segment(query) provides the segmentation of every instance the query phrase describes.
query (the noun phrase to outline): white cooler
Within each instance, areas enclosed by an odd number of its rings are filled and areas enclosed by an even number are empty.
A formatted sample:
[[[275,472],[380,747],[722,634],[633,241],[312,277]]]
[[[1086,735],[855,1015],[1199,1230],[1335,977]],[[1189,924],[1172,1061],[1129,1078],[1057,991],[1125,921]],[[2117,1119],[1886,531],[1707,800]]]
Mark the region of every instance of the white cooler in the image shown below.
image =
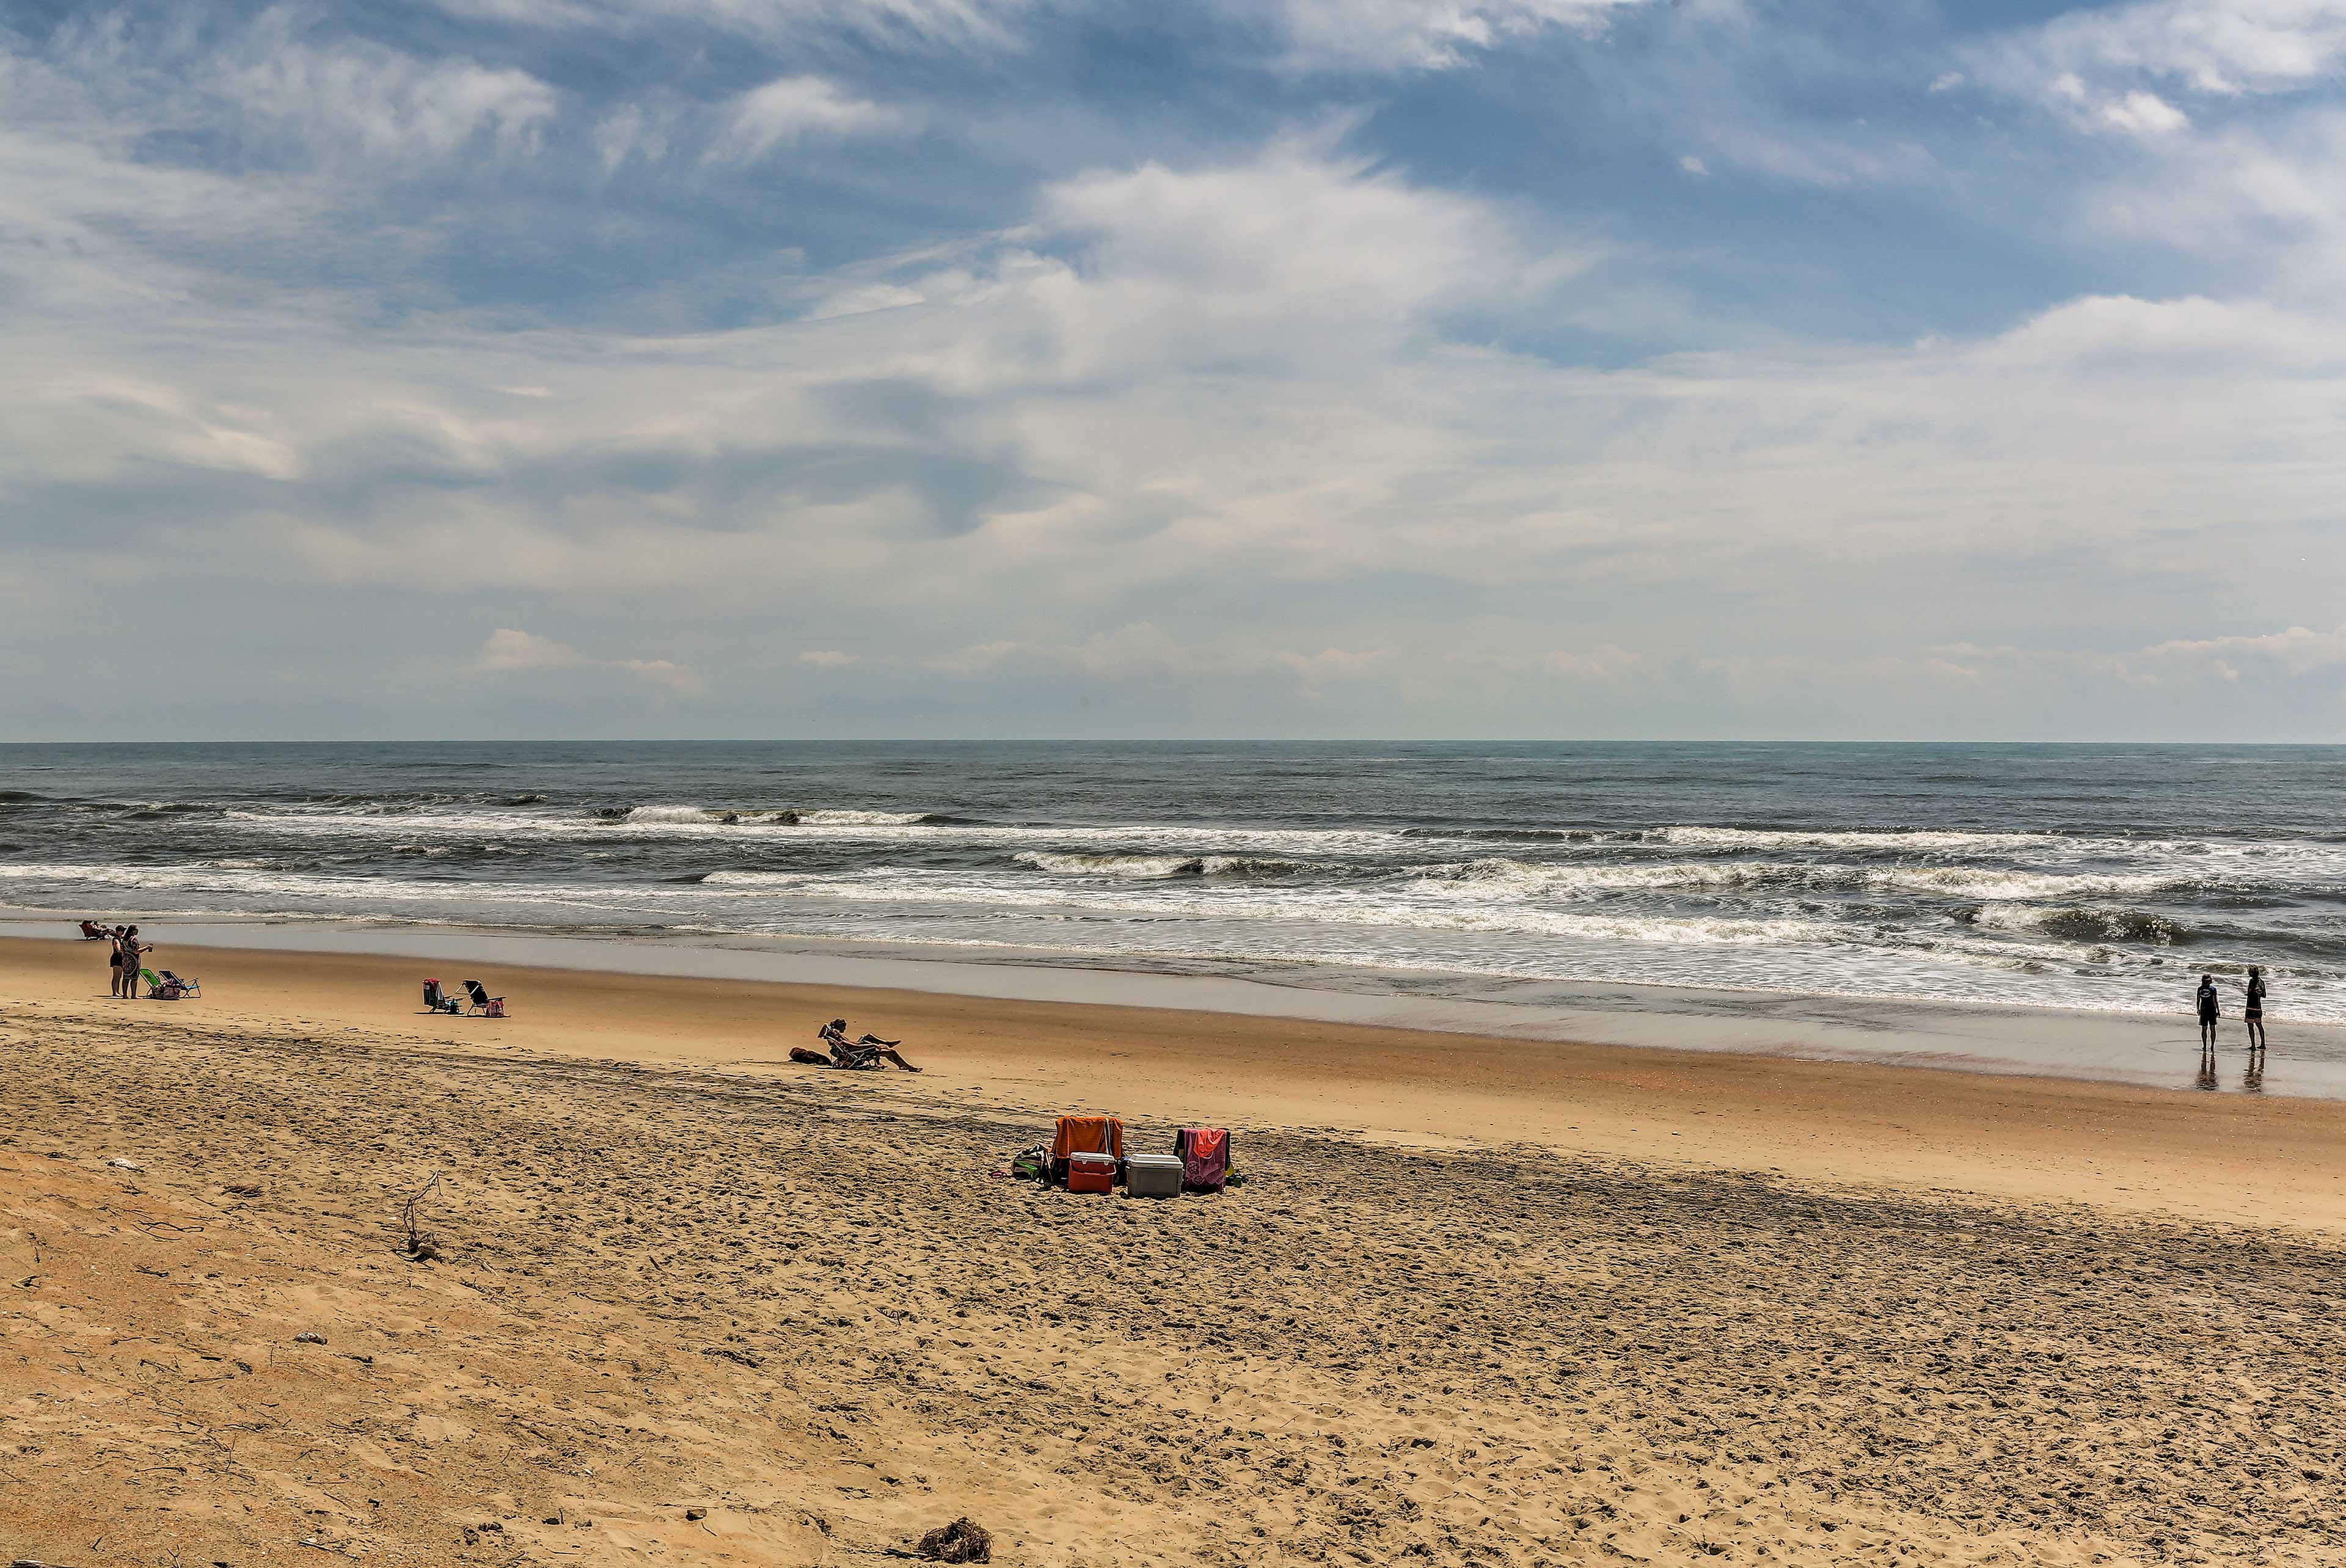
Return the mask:
[[[1181,1193],[1184,1169],[1183,1162],[1179,1156],[1168,1154],[1129,1153],[1127,1161],[1127,1190],[1130,1196],[1177,1197]]]

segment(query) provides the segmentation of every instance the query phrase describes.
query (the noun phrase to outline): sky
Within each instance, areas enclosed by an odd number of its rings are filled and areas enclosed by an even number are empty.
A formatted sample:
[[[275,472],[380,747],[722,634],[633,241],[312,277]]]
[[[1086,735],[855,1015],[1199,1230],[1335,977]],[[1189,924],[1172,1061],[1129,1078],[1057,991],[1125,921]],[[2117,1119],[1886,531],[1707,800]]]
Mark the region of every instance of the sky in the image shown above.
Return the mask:
[[[2346,739],[2346,0],[2141,0],[2106,5],[1759,0],[424,0],[392,5],[0,0],[0,738],[1204,737]]]

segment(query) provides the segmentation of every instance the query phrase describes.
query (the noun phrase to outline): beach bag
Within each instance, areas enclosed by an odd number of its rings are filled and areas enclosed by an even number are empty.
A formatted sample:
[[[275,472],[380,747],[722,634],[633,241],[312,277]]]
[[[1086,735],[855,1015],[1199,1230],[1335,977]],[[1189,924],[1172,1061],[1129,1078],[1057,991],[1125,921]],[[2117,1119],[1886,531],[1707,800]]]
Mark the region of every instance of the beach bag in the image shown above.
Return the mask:
[[[1177,1132],[1176,1149],[1183,1163],[1183,1186],[1189,1191],[1222,1191],[1230,1177],[1230,1145],[1229,1130],[1222,1128],[1186,1128]]]
[[[1046,1145],[1036,1145],[1018,1153],[1011,1161],[1011,1174],[1015,1178],[1041,1181],[1046,1178],[1051,1166],[1050,1151]]]

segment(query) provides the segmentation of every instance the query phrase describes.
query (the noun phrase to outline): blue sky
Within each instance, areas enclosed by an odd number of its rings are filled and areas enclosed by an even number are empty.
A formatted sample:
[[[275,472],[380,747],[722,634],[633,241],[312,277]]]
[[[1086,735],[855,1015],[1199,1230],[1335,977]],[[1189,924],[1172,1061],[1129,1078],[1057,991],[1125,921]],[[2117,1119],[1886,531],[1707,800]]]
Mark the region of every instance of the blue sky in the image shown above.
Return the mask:
[[[1764,4],[1757,0],[451,0],[393,6],[0,5],[0,732],[16,738],[361,736],[1283,735],[2346,738],[2346,0],[2146,0],[2107,6]]]

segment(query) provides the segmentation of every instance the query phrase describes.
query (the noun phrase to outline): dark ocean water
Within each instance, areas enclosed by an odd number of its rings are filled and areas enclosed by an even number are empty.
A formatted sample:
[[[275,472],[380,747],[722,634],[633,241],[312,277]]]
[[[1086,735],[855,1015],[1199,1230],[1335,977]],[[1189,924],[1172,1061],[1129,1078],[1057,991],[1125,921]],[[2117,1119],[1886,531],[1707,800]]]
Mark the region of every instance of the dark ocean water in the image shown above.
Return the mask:
[[[1504,997],[1515,982],[1599,980],[2176,1012],[2204,969],[2233,982],[2251,962],[2268,967],[2276,1016],[2346,1021],[2346,748],[2015,746],[779,743],[417,745],[0,746],[0,905],[99,916],[260,916],[857,944],[966,956],[1295,978],[1341,986]]]

